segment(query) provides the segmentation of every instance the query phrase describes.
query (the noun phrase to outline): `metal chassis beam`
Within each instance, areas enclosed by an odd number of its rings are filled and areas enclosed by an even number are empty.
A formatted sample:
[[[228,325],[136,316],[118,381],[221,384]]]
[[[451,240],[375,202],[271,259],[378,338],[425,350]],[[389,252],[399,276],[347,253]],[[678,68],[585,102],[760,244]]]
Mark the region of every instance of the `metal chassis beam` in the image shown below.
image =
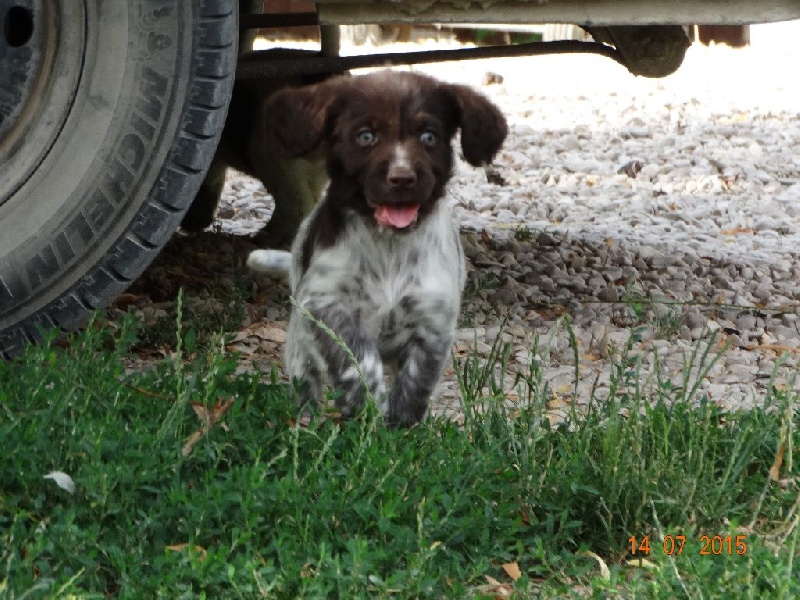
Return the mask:
[[[354,69],[416,64],[472,59],[575,53],[585,53],[596,54],[610,58],[624,66],[624,61],[619,51],[613,47],[601,43],[572,41],[541,42],[504,46],[492,46],[463,49],[422,51],[403,53],[389,53],[341,57],[333,56],[321,56],[310,51],[307,57],[277,59],[270,51],[253,52],[247,61],[238,63],[236,76],[237,80],[303,75],[317,75],[343,72]]]

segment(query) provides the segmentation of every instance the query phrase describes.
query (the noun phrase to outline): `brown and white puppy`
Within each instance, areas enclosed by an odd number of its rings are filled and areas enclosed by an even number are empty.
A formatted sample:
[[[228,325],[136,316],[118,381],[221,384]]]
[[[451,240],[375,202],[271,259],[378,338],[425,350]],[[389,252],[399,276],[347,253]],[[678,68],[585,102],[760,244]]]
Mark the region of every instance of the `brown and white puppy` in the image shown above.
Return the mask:
[[[254,237],[259,245],[273,247],[288,247],[294,237],[301,222],[317,204],[328,181],[325,169],[325,158],[322,149],[302,156],[290,157],[271,144],[271,139],[265,130],[266,122],[264,115],[265,104],[271,96],[281,89],[312,84],[323,80],[327,76],[286,76],[272,78],[236,81],[233,95],[219,145],[202,185],[182,222],[181,228],[187,232],[198,232],[210,226],[213,221],[225,181],[226,171],[230,167],[260,180],[275,201],[275,209],[268,223]],[[246,54],[240,58],[240,62],[248,62],[268,52],[275,62],[306,55],[310,52],[287,49],[277,49],[264,52]]]
[[[301,402],[317,403],[327,385],[341,393],[335,402],[345,416],[362,407],[367,392],[375,399],[387,423],[397,426],[412,426],[424,417],[430,397],[449,359],[465,277],[464,258],[457,226],[443,196],[453,170],[452,140],[459,129],[464,158],[475,167],[492,160],[508,132],[504,116],[487,98],[465,86],[447,84],[417,73],[383,71],[364,76],[335,78],[318,85],[275,93],[266,106],[267,130],[275,145],[291,156],[305,156],[325,143],[330,184],[323,200],[303,222],[289,254],[261,249],[251,253],[247,264],[255,270],[269,271],[289,266],[292,292],[299,307],[292,311],[284,360],[289,376],[302,383]],[[343,341],[353,357],[315,321],[323,323]],[[393,384],[387,390],[383,375],[393,372]]]

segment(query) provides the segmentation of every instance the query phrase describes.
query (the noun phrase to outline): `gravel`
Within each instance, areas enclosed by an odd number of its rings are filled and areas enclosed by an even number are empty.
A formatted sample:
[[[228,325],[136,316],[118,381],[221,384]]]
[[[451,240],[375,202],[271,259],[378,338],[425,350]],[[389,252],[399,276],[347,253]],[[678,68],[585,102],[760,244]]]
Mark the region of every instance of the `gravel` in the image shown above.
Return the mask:
[[[525,393],[511,390],[511,372],[541,363],[555,403],[570,396],[577,376],[580,402],[607,395],[612,365],[635,331],[630,351],[642,361],[643,385],[656,392],[656,363],[663,378],[680,387],[698,376],[686,366],[690,357],[708,346],[721,356],[701,377],[693,401],[703,395],[726,408],[746,407],[763,402],[768,386],[793,387],[800,346],[800,122],[797,117],[800,81],[779,66],[797,63],[799,51],[775,43],[743,49],[692,46],[679,72],[662,80],[637,79],[609,60],[587,56],[557,56],[433,65],[415,68],[447,80],[479,87],[505,110],[511,131],[488,179],[486,172],[459,162],[449,193],[461,226],[470,272],[455,353],[487,356],[498,334],[512,345],[508,400],[514,402]],[[224,231],[247,235],[259,228],[271,213],[270,198],[257,182],[237,174],[229,176],[216,226]],[[433,412],[457,416],[460,408],[454,374],[448,371]],[[287,314],[264,305],[260,312],[284,327]],[[262,292],[279,283],[257,277]],[[569,339],[577,339],[578,366]],[[508,319],[502,334],[498,325]]]

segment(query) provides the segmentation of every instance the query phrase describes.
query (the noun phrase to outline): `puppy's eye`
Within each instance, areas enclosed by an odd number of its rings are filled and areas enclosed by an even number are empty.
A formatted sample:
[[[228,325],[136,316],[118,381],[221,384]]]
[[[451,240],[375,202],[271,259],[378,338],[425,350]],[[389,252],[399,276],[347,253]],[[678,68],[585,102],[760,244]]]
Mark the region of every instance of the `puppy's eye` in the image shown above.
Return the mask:
[[[377,136],[373,132],[373,131],[367,128],[361,128],[356,134],[356,140],[359,145],[363,147],[368,147],[374,145],[377,141]]]
[[[419,140],[422,144],[428,147],[432,147],[436,144],[438,140],[438,136],[433,131],[427,130],[420,134]]]

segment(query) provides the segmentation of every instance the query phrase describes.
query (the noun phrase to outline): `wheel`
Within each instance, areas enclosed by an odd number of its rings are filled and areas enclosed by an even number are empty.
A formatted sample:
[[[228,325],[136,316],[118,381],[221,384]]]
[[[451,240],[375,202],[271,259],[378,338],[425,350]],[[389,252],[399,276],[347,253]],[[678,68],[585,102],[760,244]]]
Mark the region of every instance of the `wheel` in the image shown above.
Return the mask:
[[[73,0],[65,3],[46,0],[0,0],[0,356],[7,358],[54,327],[69,329],[84,323],[94,309],[110,301],[139,275],[177,228],[210,163],[223,126],[231,94],[237,54],[238,5],[236,0],[195,0],[186,3],[161,0]]]

